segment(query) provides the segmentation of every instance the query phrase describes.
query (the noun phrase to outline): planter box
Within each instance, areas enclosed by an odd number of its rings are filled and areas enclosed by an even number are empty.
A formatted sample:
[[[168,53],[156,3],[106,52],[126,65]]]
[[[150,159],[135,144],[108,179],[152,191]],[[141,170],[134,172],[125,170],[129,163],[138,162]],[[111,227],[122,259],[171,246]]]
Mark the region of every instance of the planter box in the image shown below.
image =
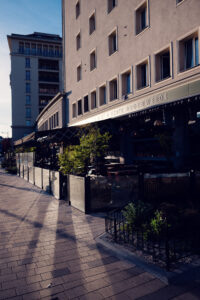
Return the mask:
[[[138,198],[139,189],[138,188],[138,176],[125,176],[115,177],[99,176],[83,177],[79,176],[69,175],[68,188],[68,192],[70,201],[72,206],[86,213],[101,211],[112,209],[122,206],[128,202]]]
[[[50,171],[50,184],[51,192],[54,196],[56,199],[60,199],[60,173],[57,171]]]
[[[50,170],[46,169],[43,169],[43,190],[44,190],[49,193],[51,192],[50,187]]]
[[[42,169],[37,167],[34,168],[35,172],[35,185],[39,187],[39,188],[43,188],[43,180]]]
[[[87,199],[88,201],[87,192],[88,188],[87,190],[88,181],[86,177],[77,176],[71,175],[69,175],[69,185],[68,189],[69,193],[69,198],[72,206],[78,209],[83,212],[87,213],[88,211],[88,206]]]

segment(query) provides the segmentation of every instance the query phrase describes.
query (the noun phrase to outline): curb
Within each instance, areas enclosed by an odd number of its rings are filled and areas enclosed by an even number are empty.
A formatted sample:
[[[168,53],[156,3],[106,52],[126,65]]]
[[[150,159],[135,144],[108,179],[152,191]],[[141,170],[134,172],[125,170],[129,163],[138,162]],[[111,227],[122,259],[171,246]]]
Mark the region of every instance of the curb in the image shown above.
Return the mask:
[[[95,239],[97,243],[103,246],[108,249],[111,253],[117,257],[137,266],[150,273],[162,281],[166,284],[175,284],[182,283],[190,281],[194,282],[196,280],[200,280],[200,258],[196,261],[188,265],[180,265],[180,268],[170,272],[163,269],[137,256],[132,252],[124,248],[123,246],[113,242],[112,243],[105,240],[106,233],[105,233]]]

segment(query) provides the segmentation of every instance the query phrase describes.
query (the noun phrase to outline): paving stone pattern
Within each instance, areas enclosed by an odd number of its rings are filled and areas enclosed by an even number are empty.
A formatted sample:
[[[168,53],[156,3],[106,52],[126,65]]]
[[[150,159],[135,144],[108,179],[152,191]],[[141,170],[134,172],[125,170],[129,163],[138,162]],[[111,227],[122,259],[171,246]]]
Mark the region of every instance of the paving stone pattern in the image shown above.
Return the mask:
[[[93,300],[104,299],[154,299],[175,299],[179,300],[188,299],[200,299],[200,289],[196,282],[189,285],[168,286],[152,275],[134,265],[119,259],[111,254],[109,250],[97,244],[95,238],[104,232],[104,219],[97,216],[85,215],[77,210],[70,207],[63,201],[59,201],[18,177],[13,175],[9,175],[0,169],[0,299],[30,300],[35,299],[59,300],[64,299],[89,299]]]

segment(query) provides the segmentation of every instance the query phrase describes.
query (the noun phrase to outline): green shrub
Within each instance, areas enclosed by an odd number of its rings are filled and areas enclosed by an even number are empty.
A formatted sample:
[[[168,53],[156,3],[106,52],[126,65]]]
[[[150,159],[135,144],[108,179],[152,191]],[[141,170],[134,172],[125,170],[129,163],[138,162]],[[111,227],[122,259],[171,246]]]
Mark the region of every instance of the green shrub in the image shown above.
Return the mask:
[[[154,216],[151,220],[150,223],[151,231],[154,235],[159,236],[163,233],[165,233],[167,228],[171,226],[167,223],[167,221],[166,217],[163,216],[163,212],[158,210],[156,210],[155,214],[154,212]]]
[[[89,169],[89,165],[93,165],[95,166],[100,162],[102,162],[108,148],[110,138],[112,138],[108,132],[102,134],[98,128],[90,128],[87,133],[82,133],[79,139],[80,143],[79,145],[71,145],[66,148],[63,154],[59,154],[59,161],[60,171],[65,175],[70,173],[72,174],[83,175],[87,174]]]
[[[135,202],[129,203],[122,212],[125,218],[127,223],[136,227],[140,227],[142,226],[144,227],[147,223],[151,214],[151,211],[152,209],[150,205],[141,201],[137,201]]]

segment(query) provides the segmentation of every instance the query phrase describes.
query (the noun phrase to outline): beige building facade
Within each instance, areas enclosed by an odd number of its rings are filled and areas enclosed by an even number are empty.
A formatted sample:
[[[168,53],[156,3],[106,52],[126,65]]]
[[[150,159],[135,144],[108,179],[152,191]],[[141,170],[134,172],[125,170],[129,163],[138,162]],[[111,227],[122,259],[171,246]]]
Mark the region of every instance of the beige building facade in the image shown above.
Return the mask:
[[[59,92],[46,106],[40,113],[38,116],[36,120],[36,130],[39,131],[44,131],[56,129],[65,127],[66,125],[66,114],[67,110],[65,98],[64,94]]]
[[[11,64],[11,69],[10,80],[12,95],[12,134],[13,140],[17,140],[28,134],[34,130],[35,122],[38,115],[48,103],[58,92],[62,90],[62,38],[58,35],[35,32],[32,34],[25,35],[13,34],[7,37],[10,50]]]
[[[128,115],[159,105],[173,102],[200,94],[199,38],[200,30],[200,0],[194,0],[77,0],[63,0],[63,36],[65,75],[65,91],[72,94],[68,95],[69,107],[69,126],[80,125]]]

